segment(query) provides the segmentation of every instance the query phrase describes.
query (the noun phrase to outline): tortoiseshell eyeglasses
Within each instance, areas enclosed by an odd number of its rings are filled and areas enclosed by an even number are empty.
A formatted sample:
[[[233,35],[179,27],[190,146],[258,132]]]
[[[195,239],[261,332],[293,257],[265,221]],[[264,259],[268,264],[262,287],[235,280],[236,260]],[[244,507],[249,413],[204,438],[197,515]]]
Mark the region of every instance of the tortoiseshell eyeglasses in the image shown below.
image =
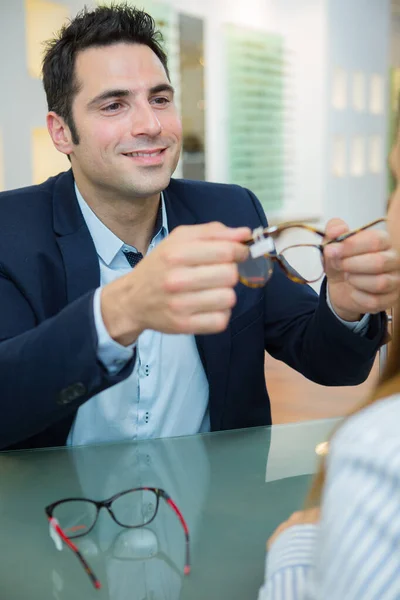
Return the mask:
[[[190,560],[189,531],[182,513],[170,497],[163,489],[158,488],[140,487],[121,492],[106,500],[100,501],[84,498],[69,498],[57,501],[47,506],[45,510],[50,526],[50,534],[59,550],[62,550],[62,540],[75,553],[96,589],[101,589],[101,584],[84,557],[72,540],[88,534],[94,527],[101,509],[105,508],[116,523],[125,528],[137,528],[146,526],[156,518],[160,497],[164,499],[176,514],[183,528],[185,537],[185,559],[184,574],[190,574]]]
[[[385,216],[371,222],[359,228],[350,231],[331,240],[320,243],[315,243],[315,236],[325,238],[325,232],[306,224],[295,222],[288,222],[266,228],[261,227],[254,230],[251,238],[243,243],[249,246],[250,252],[248,259],[238,265],[240,281],[248,287],[256,288],[263,287],[272,277],[274,262],[278,263],[288,278],[297,283],[304,284],[314,283],[320,279],[324,273],[323,254],[325,247],[330,244],[342,242],[360,232],[368,229],[386,221]],[[286,232],[295,228],[301,236],[313,236],[312,243],[301,243],[284,247],[282,249],[276,248],[275,241]]]

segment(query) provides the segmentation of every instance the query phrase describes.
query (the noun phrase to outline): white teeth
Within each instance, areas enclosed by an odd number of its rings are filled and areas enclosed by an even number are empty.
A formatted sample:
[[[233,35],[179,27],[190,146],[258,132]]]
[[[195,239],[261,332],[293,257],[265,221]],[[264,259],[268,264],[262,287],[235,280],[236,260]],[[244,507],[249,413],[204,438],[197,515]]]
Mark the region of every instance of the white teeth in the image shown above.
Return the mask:
[[[158,151],[151,153],[137,152],[127,153],[126,156],[137,157],[153,157],[158,156],[161,152],[162,151]]]

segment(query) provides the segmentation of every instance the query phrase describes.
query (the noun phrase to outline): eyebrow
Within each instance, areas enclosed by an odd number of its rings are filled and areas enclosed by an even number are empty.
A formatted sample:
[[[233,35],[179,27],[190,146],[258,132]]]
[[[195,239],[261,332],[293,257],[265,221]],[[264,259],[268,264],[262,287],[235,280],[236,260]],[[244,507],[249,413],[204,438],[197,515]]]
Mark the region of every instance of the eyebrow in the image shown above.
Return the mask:
[[[92,108],[100,103],[109,99],[116,98],[120,98],[127,97],[133,95],[131,90],[125,89],[110,89],[103,92],[88,102],[88,108]],[[173,96],[175,92],[174,87],[167,83],[162,83],[152,87],[148,90],[150,95],[152,95],[163,92],[170,92]]]

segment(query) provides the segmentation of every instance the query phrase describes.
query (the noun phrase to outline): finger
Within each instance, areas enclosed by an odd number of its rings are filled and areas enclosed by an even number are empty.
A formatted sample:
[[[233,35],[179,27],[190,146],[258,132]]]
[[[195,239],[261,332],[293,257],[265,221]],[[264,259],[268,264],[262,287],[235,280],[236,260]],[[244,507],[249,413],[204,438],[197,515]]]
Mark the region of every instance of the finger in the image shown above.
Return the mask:
[[[373,294],[387,294],[399,290],[400,286],[400,273],[390,274],[368,275],[355,275],[346,273],[345,276],[346,281],[355,288],[361,291]]]
[[[173,293],[192,291],[217,288],[234,287],[239,281],[238,269],[236,264],[220,264],[218,265],[196,266],[188,268],[184,267],[175,268],[167,275],[164,287],[165,291]]]
[[[320,517],[320,507],[318,506],[306,510],[305,513],[308,522],[313,523],[319,521]]]
[[[319,521],[320,517],[320,507],[313,507],[313,508],[306,510],[308,519],[309,517],[310,522],[315,522]]]
[[[332,259],[334,260],[346,258],[359,255],[375,253],[388,250],[391,248],[391,241],[388,232],[381,230],[376,230],[372,231],[363,231],[356,234],[339,243],[328,244],[324,249],[324,257],[328,260]]]
[[[236,302],[236,295],[233,289],[229,288],[215,288],[217,289],[204,290],[182,294],[175,294],[169,299],[168,306],[171,311],[180,315],[185,314],[183,315],[202,313],[220,312],[232,309]]]
[[[339,275],[341,279],[344,274],[342,266],[342,261],[340,257],[340,244],[335,244],[331,246],[328,246],[324,249],[322,258],[323,266],[324,271],[328,278],[335,278]]]
[[[357,289],[353,289],[350,294],[352,300],[358,308],[359,312],[362,314],[376,314],[384,311],[396,305],[398,301],[398,291],[387,294],[383,294],[379,295],[375,294],[370,294]]]
[[[304,513],[304,511],[294,511],[290,517],[289,517],[288,521],[292,521],[296,522],[301,518],[303,517]]]
[[[192,334],[196,335],[218,333],[223,331],[227,328],[231,315],[230,309],[225,311],[219,311],[207,313],[199,313],[191,315],[185,319],[180,321],[179,329],[181,333]]]
[[[165,245],[162,250],[163,261],[169,266],[178,266],[182,265],[189,266],[197,266],[211,264],[221,264],[243,262],[248,257],[249,253],[248,248],[239,242],[214,240],[200,240],[196,241],[191,241],[184,244],[177,243],[173,244]]]
[[[324,240],[332,240],[349,231],[349,227],[343,220],[338,218],[335,218],[328,221],[325,232],[325,236]]]
[[[189,240],[220,240],[237,241],[239,242],[244,241],[251,237],[251,228],[245,227],[231,228],[219,222],[213,222],[204,224],[178,227],[173,232],[175,236]]]
[[[398,253],[393,248],[385,251],[368,254],[360,255],[340,260],[337,266],[343,271],[351,275],[354,274],[376,274],[396,272],[400,270],[400,258]]]
[[[314,523],[319,520],[319,507],[315,507],[311,509],[307,509],[293,513],[287,522],[289,526],[293,526],[299,524]]]

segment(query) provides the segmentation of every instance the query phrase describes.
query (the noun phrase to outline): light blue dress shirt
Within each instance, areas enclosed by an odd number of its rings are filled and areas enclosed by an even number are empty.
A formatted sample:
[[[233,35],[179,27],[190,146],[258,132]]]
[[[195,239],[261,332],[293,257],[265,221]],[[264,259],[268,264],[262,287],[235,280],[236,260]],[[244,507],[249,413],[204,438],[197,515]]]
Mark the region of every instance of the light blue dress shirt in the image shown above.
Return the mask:
[[[110,373],[118,372],[132,358],[135,345],[137,355],[134,370],[127,379],[93,397],[79,408],[67,441],[67,445],[80,445],[116,441],[187,435],[210,430],[208,403],[209,386],[193,335],[171,335],[149,330],[144,331],[133,346],[125,347],[117,343],[109,336],[102,319],[100,307],[101,287],[130,272],[131,268],[123,252],[137,252],[136,248],[123,243],[115,234],[104,225],[86,203],[75,184],[75,189],[79,205],[95,245],[100,265],[100,286],[94,294],[94,315],[98,338],[97,356]],[[162,196],[162,227],[151,240],[148,253],[169,234],[164,199]]]

